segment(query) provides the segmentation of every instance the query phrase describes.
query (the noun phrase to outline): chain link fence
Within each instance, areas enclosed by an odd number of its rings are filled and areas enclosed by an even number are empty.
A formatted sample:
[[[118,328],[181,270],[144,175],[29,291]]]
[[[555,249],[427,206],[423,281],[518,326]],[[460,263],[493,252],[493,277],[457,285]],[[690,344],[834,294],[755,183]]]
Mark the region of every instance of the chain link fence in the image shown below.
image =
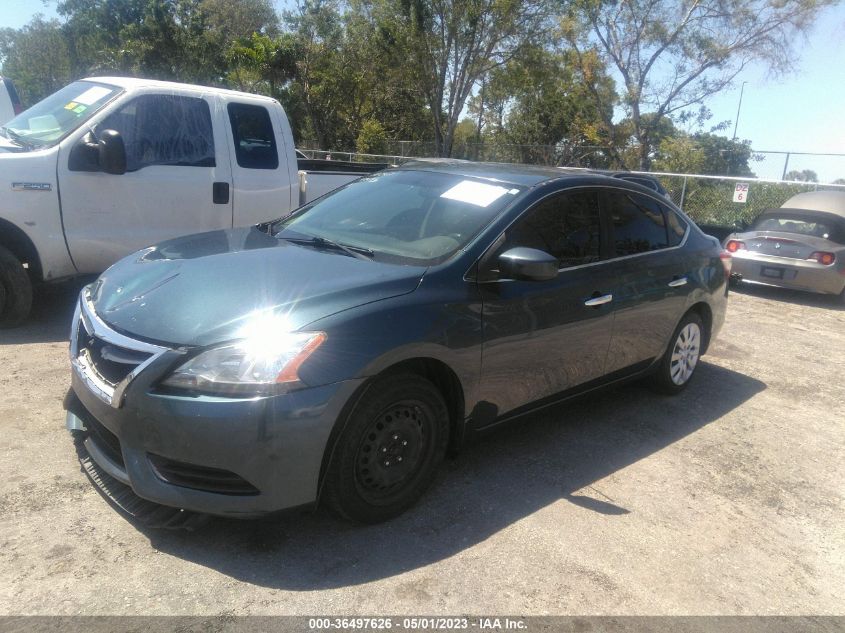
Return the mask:
[[[713,234],[731,232],[718,230],[747,226],[764,210],[781,206],[794,195],[805,192],[827,189],[845,191],[845,185],[832,185],[791,181],[779,181],[743,178],[682,174],[650,173],[656,177],[667,191],[672,201],[677,205],[702,228],[711,229]],[[734,197],[738,189],[741,195]]]
[[[784,181],[703,175],[653,172],[630,172],[647,175],[657,178],[668,193],[671,200],[699,225],[718,237],[725,235],[734,227],[742,227],[750,223],[765,209],[780,207],[792,196],[804,192],[826,189],[845,191],[845,185],[822,184],[792,181]],[[405,153],[382,155],[347,152],[330,152],[318,150],[301,150],[310,158],[364,162],[398,164],[417,159]],[[742,202],[735,202],[734,197],[738,185],[743,185]],[[489,162],[501,162],[498,156],[485,156]]]

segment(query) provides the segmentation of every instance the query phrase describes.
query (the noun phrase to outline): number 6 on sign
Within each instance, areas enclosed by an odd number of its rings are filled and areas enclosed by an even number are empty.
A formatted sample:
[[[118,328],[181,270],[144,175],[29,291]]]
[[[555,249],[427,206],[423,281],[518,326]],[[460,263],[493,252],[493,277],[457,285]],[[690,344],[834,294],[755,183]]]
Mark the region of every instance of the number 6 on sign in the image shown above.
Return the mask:
[[[749,185],[748,183],[737,183],[734,191],[733,198],[733,202],[741,203],[745,203],[747,200]]]

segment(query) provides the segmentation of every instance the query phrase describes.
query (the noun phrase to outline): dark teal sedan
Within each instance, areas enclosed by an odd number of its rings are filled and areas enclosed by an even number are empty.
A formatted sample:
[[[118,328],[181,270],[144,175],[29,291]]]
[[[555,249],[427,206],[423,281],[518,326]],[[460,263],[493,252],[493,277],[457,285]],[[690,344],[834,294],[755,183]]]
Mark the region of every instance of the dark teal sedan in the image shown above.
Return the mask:
[[[246,517],[323,502],[345,517],[364,522],[382,521],[407,510],[424,493],[448,449],[456,450],[475,433],[607,385],[644,377],[663,393],[679,394],[695,376],[695,368],[724,321],[730,257],[665,198],[642,186],[612,177],[560,169],[447,162],[418,162],[365,177],[282,218],[253,227],[188,236],[151,246],[117,263],[81,293],[71,335],[72,389],[66,401],[67,419],[86,471],[103,492],[126,510],[168,507],[210,514]]]

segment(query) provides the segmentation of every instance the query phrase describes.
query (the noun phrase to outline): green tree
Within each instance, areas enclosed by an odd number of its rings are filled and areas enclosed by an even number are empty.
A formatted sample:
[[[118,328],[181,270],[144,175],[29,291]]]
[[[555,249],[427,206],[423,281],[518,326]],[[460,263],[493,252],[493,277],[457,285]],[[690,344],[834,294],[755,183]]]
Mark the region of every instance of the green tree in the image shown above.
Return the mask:
[[[749,164],[753,157],[749,141],[738,142],[719,135],[699,132],[691,135],[681,132],[665,138],[660,142],[653,164],[655,170],[668,172],[694,174],[737,176],[754,176]]]
[[[600,56],[613,68],[621,84],[622,106],[631,122],[633,139],[638,147],[637,168],[648,169],[655,149],[654,128],[663,118],[676,116],[708,97],[727,88],[742,69],[751,62],[764,63],[775,72],[786,71],[795,65],[795,44],[812,24],[823,7],[833,4],[835,0],[644,0],[613,2],[604,0],[574,0],[569,6],[563,21],[563,41],[584,60],[589,51]],[[593,91],[592,98],[602,101],[601,95]]]
[[[345,123],[343,114],[350,102],[356,86],[355,71],[348,56],[343,55],[344,37],[343,18],[337,0],[301,0],[295,10],[285,15],[285,20],[297,41],[299,55],[296,65],[295,81],[291,88],[290,98],[305,115],[305,120],[300,122],[300,136],[312,140],[322,149],[336,149],[353,146],[358,130],[351,130]]]
[[[387,139],[385,129],[379,122],[370,119],[364,122],[356,140],[356,150],[361,153],[376,154],[385,154],[387,151]]]
[[[205,16],[205,22],[212,38],[225,45],[238,40],[249,38],[254,34],[273,36],[278,35],[280,26],[279,19],[270,0],[200,0],[199,9]]]
[[[818,182],[818,177],[815,171],[808,169],[802,170],[792,170],[785,174],[784,180],[791,181],[811,182],[815,183]]]
[[[104,73],[137,74],[154,78],[216,84],[222,81],[228,69],[227,54],[233,39],[250,37],[253,33],[276,34],[279,20],[268,0],[138,0],[60,0],[56,10],[67,19],[63,27],[70,54],[70,61],[75,77]]]
[[[388,43],[394,64],[403,68],[408,82],[424,97],[430,114],[436,153],[443,156],[451,155],[456,127],[473,89],[490,71],[504,63],[533,38],[543,35],[547,31],[548,6],[544,0],[527,3],[519,0],[454,0],[447,2],[440,0],[363,0],[359,6],[362,13],[370,19],[372,31]]]
[[[579,163],[593,153],[593,147],[583,150],[587,146],[606,145],[607,135],[603,127],[603,117],[595,111],[595,104],[585,94],[585,81],[573,63],[570,55],[551,51],[539,46],[526,46],[505,64],[493,70],[480,91],[470,102],[470,111],[477,117],[479,133],[483,130],[487,139],[495,143],[512,145],[514,150],[507,159],[530,163],[564,164]],[[612,93],[613,85],[606,77],[602,89]]]
[[[66,42],[58,20],[46,21],[40,16],[36,16],[31,22],[19,30],[7,29],[0,30],[0,58],[2,74],[13,77],[23,103],[28,106],[33,104],[68,83],[73,76]]]
[[[243,91],[260,93],[278,98],[282,95],[286,85],[296,77],[296,64],[300,54],[299,42],[292,34],[285,34],[275,37],[253,32],[249,37],[241,39],[231,44],[226,55],[228,70],[226,76],[228,83]]]

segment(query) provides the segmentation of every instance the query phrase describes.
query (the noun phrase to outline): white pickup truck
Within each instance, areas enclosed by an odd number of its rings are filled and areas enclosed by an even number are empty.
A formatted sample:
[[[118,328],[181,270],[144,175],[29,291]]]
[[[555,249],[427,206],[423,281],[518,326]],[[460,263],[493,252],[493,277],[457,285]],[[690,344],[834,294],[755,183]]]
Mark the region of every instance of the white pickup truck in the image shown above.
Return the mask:
[[[123,256],[154,243],[185,234],[248,225],[284,215],[301,204],[363,175],[386,166],[297,159],[290,126],[282,106],[272,98],[220,89],[132,78],[99,77],[73,82],[0,127],[0,328],[19,324],[30,311],[33,284],[101,272]]]

